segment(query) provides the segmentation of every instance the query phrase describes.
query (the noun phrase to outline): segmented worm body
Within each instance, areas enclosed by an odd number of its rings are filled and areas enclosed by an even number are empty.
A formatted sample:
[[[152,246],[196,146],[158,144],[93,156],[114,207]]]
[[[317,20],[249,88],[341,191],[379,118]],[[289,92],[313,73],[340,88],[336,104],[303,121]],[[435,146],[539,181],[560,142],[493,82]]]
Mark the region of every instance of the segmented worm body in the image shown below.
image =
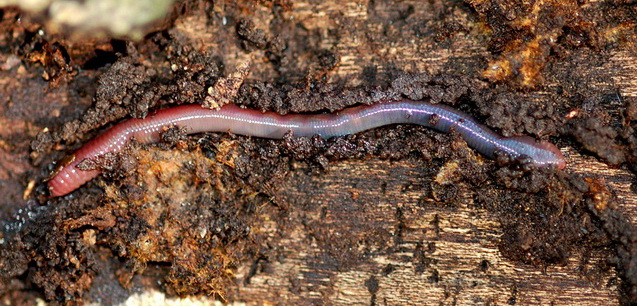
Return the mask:
[[[242,135],[276,139],[282,139],[287,132],[292,132],[294,136],[308,136],[319,135],[324,138],[346,135],[390,124],[416,124],[433,128],[443,132],[449,132],[451,128],[458,132],[470,146],[489,158],[494,158],[495,151],[503,151],[515,158],[526,156],[539,167],[553,165],[561,169],[566,165],[564,158],[557,147],[546,141],[537,141],[529,136],[513,137],[502,137],[463,113],[445,105],[406,100],[401,101],[354,107],[334,113],[313,115],[295,114],[281,115],[271,112],[243,109],[235,105],[226,105],[218,110],[203,108],[199,105],[186,105],[160,110],[144,119],[129,119],[113,127],[75,152],[67,163],[61,165],[56,173],[48,183],[51,195],[55,197],[68,194],[99,174],[99,170],[84,171],[76,167],[84,159],[96,158],[109,152],[121,151],[132,137],[142,143],[150,143],[158,141],[163,128],[173,126],[185,127],[189,134],[211,131],[216,132],[228,132]]]

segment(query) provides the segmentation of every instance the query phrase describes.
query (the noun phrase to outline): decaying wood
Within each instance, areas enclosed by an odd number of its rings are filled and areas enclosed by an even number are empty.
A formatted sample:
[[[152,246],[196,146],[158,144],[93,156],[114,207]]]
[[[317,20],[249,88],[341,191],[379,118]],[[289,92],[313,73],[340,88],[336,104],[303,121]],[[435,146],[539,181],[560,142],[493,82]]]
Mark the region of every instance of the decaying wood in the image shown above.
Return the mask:
[[[284,260],[258,264],[265,271],[252,276],[249,285],[240,285],[238,295],[248,300],[280,300],[304,302],[308,301],[350,304],[427,304],[448,303],[471,304],[479,303],[566,304],[576,303],[584,305],[617,304],[616,275],[607,275],[599,279],[582,278],[581,269],[592,268],[608,259],[593,255],[586,264],[581,261],[583,254],[573,255],[565,265],[538,267],[512,262],[501,256],[497,246],[501,231],[499,225],[487,211],[477,208],[467,199],[456,207],[442,207],[434,201],[422,203],[422,194],[410,192],[408,186],[422,184],[424,165],[411,161],[394,162],[370,160],[366,161],[346,161],[332,164],[320,175],[306,175],[302,168],[294,172],[282,194],[301,194],[310,203],[321,208],[310,218],[318,222],[333,224],[334,231],[326,233],[336,241],[347,231],[361,236],[374,234],[356,231],[356,223],[375,222],[385,231],[387,245],[382,245],[354,271],[339,272],[320,266],[325,250],[313,243],[312,229],[302,225],[293,226],[286,243]],[[597,164],[601,176],[624,188],[632,174],[606,169]],[[405,229],[401,241],[395,241],[398,208],[402,213]],[[622,196],[630,195],[622,203],[627,214],[634,210],[635,196],[618,190]],[[238,270],[239,279],[245,278],[253,266],[247,265]],[[290,291],[294,284],[298,284],[298,291]],[[338,225],[345,219],[349,227]],[[570,160],[579,161],[582,157],[576,156]],[[571,171],[583,171],[581,166]],[[586,173],[591,174],[590,162]]]
[[[227,294],[233,300],[255,303],[315,304],[506,304],[611,305],[619,303],[620,276],[609,265],[608,251],[589,247],[574,251],[564,263],[541,266],[523,263],[504,257],[499,248],[502,232],[501,225],[489,210],[476,206],[471,194],[458,194],[453,206],[437,200],[435,194],[423,194],[422,184],[429,184],[435,179],[427,164],[417,157],[395,160],[370,157],[365,159],[332,161],[319,171],[309,162],[291,161],[291,170],[281,184],[270,194],[270,205],[259,208],[258,227],[251,229],[264,237],[263,247],[277,250],[267,258],[249,258],[239,264],[234,275],[235,286],[229,286]],[[400,20],[386,17],[409,12],[409,18],[433,18],[429,11],[443,12],[446,2],[408,1],[393,2],[363,1],[330,1],[313,3],[300,1],[274,15],[272,5],[248,4],[244,8],[257,29],[269,29],[273,17],[287,20],[276,26],[298,27],[320,39],[314,47],[331,51],[339,56],[338,67],[326,73],[330,82],[352,88],[364,84],[361,75],[371,66],[380,74],[399,68],[403,72],[427,72],[433,75],[444,75],[449,63],[459,58],[487,57],[490,53],[484,41],[470,37],[478,34],[465,31],[455,33],[461,37],[448,41],[439,41],[433,38],[418,39],[400,32],[402,28],[381,20]],[[221,22],[226,6],[215,1],[213,11],[219,14],[216,19],[196,10],[178,19],[170,30],[171,35],[187,37],[194,48],[220,54],[229,75],[233,68],[250,63],[249,80],[270,81],[290,75],[289,82],[303,82],[293,72],[274,71],[264,49],[245,50],[224,40],[236,31]],[[617,197],[618,209],[637,227],[637,179],[634,173],[611,167],[579,148],[563,147],[569,165],[566,171],[603,180]],[[610,49],[609,62],[595,69],[614,72],[612,79],[594,85],[601,91],[614,86],[624,99],[637,99],[637,54],[625,48]],[[481,18],[461,3],[456,3],[447,16],[479,23]],[[526,89],[528,99],[551,104],[551,94]],[[373,36],[387,31],[397,38],[392,43],[376,42]],[[36,128],[29,126],[17,126],[21,133],[34,136]],[[0,86],[19,92],[8,79],[0,79]],[[60,99],[57,90],[44,94],[43,100]],[[3,171],[12,165],[0,167],[0,179],[10,180],[9,171]],[[433,27],[437,20],[423,19],[423,27]],[[432,52],[422,54],[434,44],[445,44],[446,48],[434,48]],[[544,80],[547,87],[560,85],[556,80]],[[28,147],[22,146],[17,154],[28,156]],[[12,119],[4,117],[1,122],[10,124]],[[338,37],[330,35],[331,29],[339,33]],[[316,68],[308,64],[308,72]],[[284,223],[281,214],[288,214]]]

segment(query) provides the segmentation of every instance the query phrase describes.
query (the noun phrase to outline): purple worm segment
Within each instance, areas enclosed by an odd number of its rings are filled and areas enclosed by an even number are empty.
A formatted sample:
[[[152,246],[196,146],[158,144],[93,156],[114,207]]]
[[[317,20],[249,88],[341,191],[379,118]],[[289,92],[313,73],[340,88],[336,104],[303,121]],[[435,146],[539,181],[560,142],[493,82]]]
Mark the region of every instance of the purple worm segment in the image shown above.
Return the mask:
[[[352,107],[332,114],[296,114],[280,115],[275,113],[241,108],[235,105],[226,105],[218,110],[203,108],[199,105],[184,105],[160,110],[144,119],[129,119],[115,126],[77,150],[66,163],[62,163],[48,184],[52,197],[64,196],[100,174],[99,170],[84,171],[76,167],[82,160],[96,158],[110,152],[118,152],[133,138],[142,143],[158,142],[162,129],[175,125],[186,128],[188,134],[207,132],[228,132],[241,135],[275,139],[282,139],[287,132],[292,132],[294,136],[308,136],[319,135],[324,138],[352,134],[389,124],[416,124],[428,127],[447,133],[452,128],[459,133],[468,145],[487,157],[493,159],[497,150],[507,152],[512,158],[527,157],[538,167],[553,165],[563,170],[566,165],[564,157],[556,146],[546,141],[539,141],[529,136],[513,137],[504,137],[499,135],[482,125],[466,114],[445,105],[414,101],[404,100],[365,106]]]

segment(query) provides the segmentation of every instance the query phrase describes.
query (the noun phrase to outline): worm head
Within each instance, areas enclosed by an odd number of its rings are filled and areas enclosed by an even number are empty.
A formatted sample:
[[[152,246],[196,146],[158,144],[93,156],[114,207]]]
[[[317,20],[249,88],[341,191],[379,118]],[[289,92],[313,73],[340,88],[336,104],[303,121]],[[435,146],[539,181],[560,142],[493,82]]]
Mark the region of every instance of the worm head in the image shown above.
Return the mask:
[[[560,169],[564,169],[566,166],[566,161],[563,155],[558,147],[551,143],[545,140],[541,140],[536,143],[539,147],[543,149],[545,157],[545,161],[550,164],[554,164],[556,166]]]
[[[520,144],[521,153],[522,153],[530,157],[537,166],[546,166],[553,165],[560,169],[564,169],[566,166],[565,158],[557,146],[545,140],[537,140],[531,137],[525,136],[519,137],[512,137],[512,139]]]

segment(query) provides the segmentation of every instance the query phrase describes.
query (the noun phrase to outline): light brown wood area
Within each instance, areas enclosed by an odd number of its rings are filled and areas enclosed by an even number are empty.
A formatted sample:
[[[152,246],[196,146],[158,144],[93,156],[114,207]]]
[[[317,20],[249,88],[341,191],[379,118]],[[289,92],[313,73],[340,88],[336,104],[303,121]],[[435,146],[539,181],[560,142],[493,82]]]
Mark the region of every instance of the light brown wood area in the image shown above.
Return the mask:
[[[250,285],[240,285],[237,295],[250,301],[267,300],[289,303],[382,304],[510,304],[553,304],[610,305],[617,304],[617,276],[612,273],[605,273],[602,278],[590,279],[582,276],[582,269],[596,269],[596,265],[605,262],[606,258],[590,254],[587,262],[582,262],[584,254],[574,254],[565,264],[540,267],[511,261],[502,257],[497,246],[501,232],[499,224],[487,211],[474,207],[468,198],[462,200],[459,206],[447,207],[416,192],[405,191],[405,186],[421,184],[425,165],[411,161],[392,162],[375,160],[361,161],[343,161],[331,165],[320,175],[305,175],[302,170],[294,172],[281,192],[282,202],[290,194],[305,199],[304,205],[316,206],[311,212],[297,212],[329,229],[320,233],[336,243],[344,237],[367,237],[377,235],[387,238],[384,244],[376,245],[362,264],[348,271],[334,271],[332,267],[321,267],[324,261],[333,260],[323,247],[317,246],[311,225],[295,224],[285,230],[283,260],[258,264],[265,271],[250,277]],[[602,171],[599,175],[620,186],[627,184],[625,179],[633,175],[610,170]],[[400,243],[395,240],[398,208],[402,213],[405,229]],[[361,232],[356,226],[361,223],[374,223],[382,233]],[[634,195],[620,200],[623,209],[634,208]],[[237,276],[239,280],[245,279],[252,265],[247,265],[239,269]],[[277,236],[276,224],[265,222],[266,226],[263,230]],[[377,283],[376,290],[370,289],[370,283]],[[380,194],[383,183],[386,191]]]

